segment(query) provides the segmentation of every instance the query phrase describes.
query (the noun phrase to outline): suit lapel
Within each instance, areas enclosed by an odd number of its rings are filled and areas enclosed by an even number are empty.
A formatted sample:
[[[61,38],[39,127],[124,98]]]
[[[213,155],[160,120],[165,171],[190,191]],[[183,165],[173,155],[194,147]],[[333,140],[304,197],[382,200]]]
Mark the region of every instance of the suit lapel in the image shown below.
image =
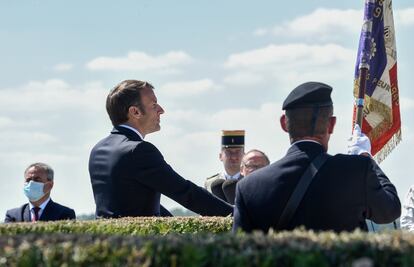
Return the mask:
[[[52,215],[54,214],[53,212],[54,206],[54,202],[50,199],[43,212],[39,219],[41,221],[46,221],[53,220]]]
[[[22,220],[20,221],[26,222],[30,222],[31,220],[30,212],[30,208],[29,204],[25,204],[22,208]]]

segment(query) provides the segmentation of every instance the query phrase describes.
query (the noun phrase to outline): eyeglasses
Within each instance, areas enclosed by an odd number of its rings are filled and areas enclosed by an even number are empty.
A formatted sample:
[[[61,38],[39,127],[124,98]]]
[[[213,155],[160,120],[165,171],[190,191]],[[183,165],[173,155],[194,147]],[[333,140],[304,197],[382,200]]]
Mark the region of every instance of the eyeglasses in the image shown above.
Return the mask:
[[[264,167],[267,165],[259,164],[243,164],[243,166],[247,169],[252,170],[256,170]]]

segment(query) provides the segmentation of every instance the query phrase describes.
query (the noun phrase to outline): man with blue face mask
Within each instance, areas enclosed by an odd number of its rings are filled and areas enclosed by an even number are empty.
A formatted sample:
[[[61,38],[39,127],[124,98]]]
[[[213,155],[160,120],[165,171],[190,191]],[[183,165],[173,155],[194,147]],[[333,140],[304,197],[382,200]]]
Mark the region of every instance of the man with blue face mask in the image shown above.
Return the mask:
[[[74,210],[56,203],[51,200],[50,195],[51,190],[53,187],[53,179],[54,173],[52,168],[46,164],[42,163],[35,163],[27,167],[24,173],[25,181],[23,191],[29,201],[29,202],[17,208],[9,210],[6,213],[5,222],[22,222],[49,221],[73,219],[76,218]]]

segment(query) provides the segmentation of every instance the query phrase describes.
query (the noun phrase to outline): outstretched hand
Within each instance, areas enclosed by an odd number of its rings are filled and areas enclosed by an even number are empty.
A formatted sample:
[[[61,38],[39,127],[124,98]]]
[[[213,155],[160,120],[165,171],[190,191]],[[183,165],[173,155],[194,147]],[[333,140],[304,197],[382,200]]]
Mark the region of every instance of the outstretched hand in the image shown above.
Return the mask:
[[[363,133],[362,132],[360,126],[357,124],[355,124],[353,134],[348,140],[348,154],[351,155],[360,155],[371,156],[370,152],[371,150],[371,144],[369,138]]]

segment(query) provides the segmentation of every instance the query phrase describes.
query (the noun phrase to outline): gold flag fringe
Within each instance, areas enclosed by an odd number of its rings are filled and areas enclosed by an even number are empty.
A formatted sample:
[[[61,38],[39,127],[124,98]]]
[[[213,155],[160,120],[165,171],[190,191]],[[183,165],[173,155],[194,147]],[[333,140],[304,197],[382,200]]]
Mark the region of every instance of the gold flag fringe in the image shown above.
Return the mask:
[[[399,129],[391,138],[381,149],[382,150],[378,151],[374,158],[378,163],[382,162],[391,152],[402,140],[401,129]]]

